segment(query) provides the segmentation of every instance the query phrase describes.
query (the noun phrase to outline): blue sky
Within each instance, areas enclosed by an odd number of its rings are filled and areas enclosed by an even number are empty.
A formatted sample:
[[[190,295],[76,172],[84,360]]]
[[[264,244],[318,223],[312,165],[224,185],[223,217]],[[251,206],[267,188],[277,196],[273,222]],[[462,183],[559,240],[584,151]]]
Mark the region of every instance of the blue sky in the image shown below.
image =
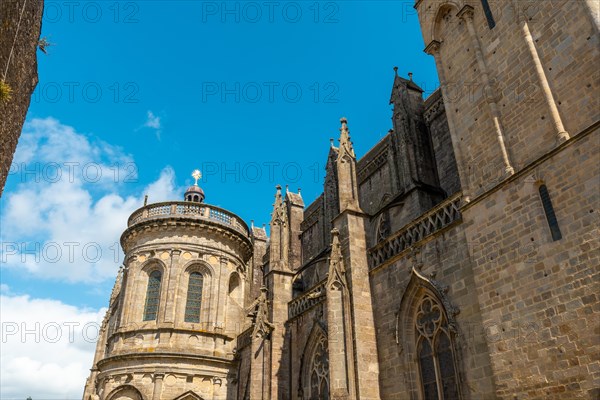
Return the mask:
[[[41,35],[54,45],[38,55],[40,81],[33,96],[26,123],[1,202],[3,254],[1,277],[4,305],[20,300],[23,312],[43,300],[67,318],[101,318],[122,256],[116,245],[130,212],[141,205],[145,193],[151,202],[180,198],[186,186],[194,182],[189,173],[199,167],[205,175],[200,183],[207,195],[206,201],[236,213],[248,222],[268,223],[276,184],[289,184],[294,191],[300,186],[307,206],[321,191],[329,138],[338,138],[340,117],[346,116],[359,158],[391,128],[391,109],[388,104],[393,78],[393,67],[398,65],[401,76],[413,71],[415,81],[429,93],[439,86],[433,59],[422,52],[424,45],[412,1],[265,2],[127,1],[74,2],[47,1]],[[84,381],[74,381],[75,392],[35,392],[50,398],[78,396]],[[2,382],[2,399],[22,395],[18,384],[8,387]],[[94,343],[87,343],[73,359],[74,364],[89,357]],[[55,245],[62,251],[62,257],[54,257]],[[102,257],[95,257],[94,250],[102,249]],[[45,360],[39,360],[36,368],[43,369]],[[86,246],[87,256],[80,251]]]

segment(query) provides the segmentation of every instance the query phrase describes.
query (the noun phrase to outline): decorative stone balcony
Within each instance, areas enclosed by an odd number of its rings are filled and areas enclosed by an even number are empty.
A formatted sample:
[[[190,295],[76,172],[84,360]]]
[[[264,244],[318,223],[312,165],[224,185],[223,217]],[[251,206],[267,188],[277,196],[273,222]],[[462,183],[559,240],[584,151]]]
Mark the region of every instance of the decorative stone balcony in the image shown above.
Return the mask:
[[[249,236],[249,232],[248,227],[244,221],[234,214],[218,207],[202,203],[184,202],[166,202],[147,205],[135,211],[128,220],[128,227],[131,227],[141,222],[152,220],[174,218],[189,218],[209,221],[233,229],[247,237]]]
[[[370,269],[376,268],[427,237],[447,227],[453,223],[462,219],[460,211],[460,204],[463,194],[459,192],[450,197],[430,210],[420,217],[369,250],[369,263]]]
[[[320,282],[314,286],[305,293],[289,302],[288,305],[288,317],[290,320],[300,315],[308,310],[314,306],[324,301],[326,297],[326,291],[325,287],[327,280],[325,279]]]

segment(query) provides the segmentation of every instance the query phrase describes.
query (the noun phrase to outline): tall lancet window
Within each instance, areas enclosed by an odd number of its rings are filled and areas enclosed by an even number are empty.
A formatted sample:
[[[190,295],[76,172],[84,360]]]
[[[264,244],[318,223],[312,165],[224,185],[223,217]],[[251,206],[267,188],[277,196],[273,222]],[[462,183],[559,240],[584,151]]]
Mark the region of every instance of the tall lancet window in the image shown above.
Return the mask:
[[[325,336],[321,335],[318,340],[311,359],[311,366],[309,371],[310,375],[309,379],[310,385],[310,400],[329,400],[329,369],[328,346],[327,338]]]
[[[539,187],[539,193],[542,203],[546,218],[549,226],[553,241],[556,241],[562,239],[562,234],[559,227],[558,222],[546,184]]]
[[[422,391],[425,400],[460,400],[455,364],[455,358],[446,316],[443,307],[431,296],[425,295],[417,307],[415,323],[417,342],[417,352]]]
[[[162,275],[160,271],[156,270],[149,275],[149,278],[146,296],[146,300],[143,321],[149,321],[156,320],[157,318],[160,299],[160,295],[161,281]]]
[[[201,303],[203,287],[203,275],[198,272],[194,272],[190,274],[189,279],[186,304],[184,322],[199,323],[200,321],[200,317]]]

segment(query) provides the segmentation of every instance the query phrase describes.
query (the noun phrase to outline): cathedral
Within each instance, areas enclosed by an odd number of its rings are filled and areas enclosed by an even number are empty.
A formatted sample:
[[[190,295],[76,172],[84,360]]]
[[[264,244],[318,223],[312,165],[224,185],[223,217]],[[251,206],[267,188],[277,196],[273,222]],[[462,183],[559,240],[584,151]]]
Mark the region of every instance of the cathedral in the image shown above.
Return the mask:
[[[249,226],[233,212],[210,205],[196,180],[180,200],[145,205],[131,214],[120,240],[125,257],[113,288],[83,400],[222,400],[381,399],[447,400],[600,399],[600,248],[599,244],[600,99],[600,4],[593,0],[503,1],[473,0],[417,0],[415,5],[428,55],[434,56],[441,87],[426,99],[410,73],[407,79],[395,73],[390,98],[393,128],[363,156],[357,159],[351,139],[351,121],[340,119],[339,140],[330,145],[322,194],[310,204],[286,186],[277,186],[269,229]]]

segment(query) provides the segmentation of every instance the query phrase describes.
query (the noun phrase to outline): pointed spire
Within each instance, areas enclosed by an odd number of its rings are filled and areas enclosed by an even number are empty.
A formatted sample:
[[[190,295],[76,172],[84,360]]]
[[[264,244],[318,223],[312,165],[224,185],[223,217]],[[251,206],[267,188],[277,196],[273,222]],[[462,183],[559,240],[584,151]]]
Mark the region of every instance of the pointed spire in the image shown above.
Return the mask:
[[[277,184],[276,187],[275,201],[273,205],[272,223],[282,223],[285,219],[285,211],[283,206],[282,189],[281,185]]]
[[[357,181],[356,172],[356,158],[350,136],[346,117],[340,120],[342,125],[340,129],[340,146],[338,152],[336,163],[338,183],[338,192],[340,208],[340,212],[347,209],[359,210]]]
[[[347,120],[344,116],[340,120],[341,124],[340,133],[340,156],[344,156],[347,155],[355,159],[355,155],[352,143],[350,139],[350,135],[349,130],[347,124]]]

